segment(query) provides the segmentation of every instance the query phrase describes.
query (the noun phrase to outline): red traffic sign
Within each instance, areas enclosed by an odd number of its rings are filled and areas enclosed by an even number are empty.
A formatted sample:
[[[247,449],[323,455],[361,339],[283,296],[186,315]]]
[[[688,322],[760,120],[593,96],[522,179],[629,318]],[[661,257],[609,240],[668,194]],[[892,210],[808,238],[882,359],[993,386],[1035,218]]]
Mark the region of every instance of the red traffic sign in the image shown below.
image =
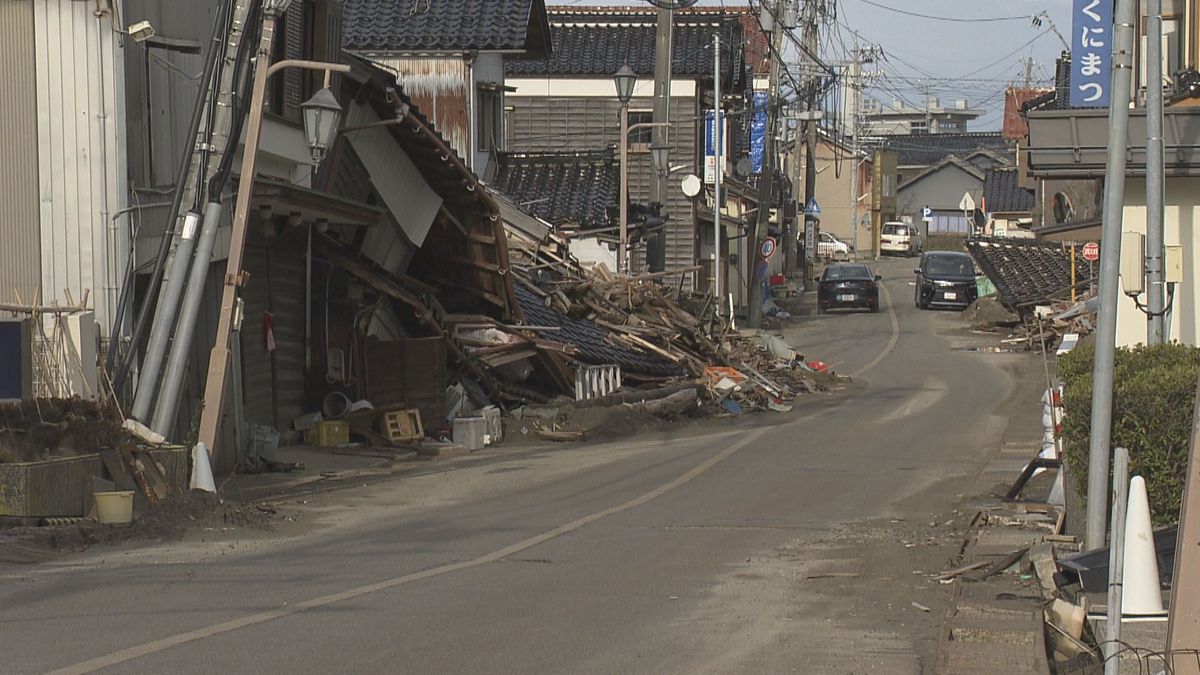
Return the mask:
[[[1100,255],[1099,245],[1095,242],[1088,242],[1082,248],[1082,257],[1086,260],[1093,262],[1097,261],[1099,259]]]
[[[775,239],[771,237],[767,237],[760,243],[760,255],[764,260],[768,259],[773,255],[777,248],[777,243]]]

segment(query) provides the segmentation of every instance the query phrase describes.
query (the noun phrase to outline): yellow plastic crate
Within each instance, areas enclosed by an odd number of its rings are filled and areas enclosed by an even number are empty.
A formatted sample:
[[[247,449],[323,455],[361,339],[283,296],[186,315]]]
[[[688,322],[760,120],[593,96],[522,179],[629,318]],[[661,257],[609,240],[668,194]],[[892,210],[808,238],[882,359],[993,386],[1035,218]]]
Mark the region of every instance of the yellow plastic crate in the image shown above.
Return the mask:
[[[346,422],[338,420],[323,420],[304,432],[304,440],[307,445],[313,445],[321,447],[333,447],[349,444],[349,426]]]

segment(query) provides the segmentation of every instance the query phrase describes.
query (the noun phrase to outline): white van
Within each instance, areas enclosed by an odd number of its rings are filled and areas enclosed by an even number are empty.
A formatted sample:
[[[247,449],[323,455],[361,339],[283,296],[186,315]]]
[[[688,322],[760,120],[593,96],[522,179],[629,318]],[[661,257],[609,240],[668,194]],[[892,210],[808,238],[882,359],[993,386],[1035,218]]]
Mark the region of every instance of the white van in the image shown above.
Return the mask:
[[[883,254],[901,254],[907,256],[915,255],[921,252],[923,248],[923,243],[918,226],[903,222],[885,222],[881,230],[880,249]]]

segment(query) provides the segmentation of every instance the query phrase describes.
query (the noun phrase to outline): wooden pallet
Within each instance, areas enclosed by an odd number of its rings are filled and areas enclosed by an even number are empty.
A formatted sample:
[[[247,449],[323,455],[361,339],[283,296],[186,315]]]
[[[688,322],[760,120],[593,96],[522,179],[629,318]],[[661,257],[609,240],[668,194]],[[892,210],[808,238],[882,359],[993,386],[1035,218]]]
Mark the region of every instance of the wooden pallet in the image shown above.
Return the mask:
[[[410,443],[425,437],[419,411],[414,409],[386,412],[383,417],[383,433],[392,443]]]

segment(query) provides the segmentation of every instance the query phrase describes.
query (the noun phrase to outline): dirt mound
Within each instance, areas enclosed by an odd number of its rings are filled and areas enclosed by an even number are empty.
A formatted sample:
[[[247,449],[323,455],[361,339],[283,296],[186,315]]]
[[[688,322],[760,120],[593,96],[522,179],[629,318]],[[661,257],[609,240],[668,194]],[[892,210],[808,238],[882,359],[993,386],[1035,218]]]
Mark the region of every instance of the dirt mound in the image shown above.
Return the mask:
[[[102,448],[119,448],[132,443],[132,439],[122,427],[122,419],[115,407],[77,399],[38,399],[11,404],[0,405],[0,463],[34,461],[93,453]]]
[[[269,530],[276,515],[274,507],[264,504],[244,504],[226,501],[214,494],[200,491],[190,491],[175,495],[151,507],[127,525],[103,525],[90,521],[55,527],[19,527],[0,529],[0,563],[27,564],[42,562],[62,553],[79,552],[95,546],[141,541],[177,541],[191,531],[214,529],[244,528]]]

